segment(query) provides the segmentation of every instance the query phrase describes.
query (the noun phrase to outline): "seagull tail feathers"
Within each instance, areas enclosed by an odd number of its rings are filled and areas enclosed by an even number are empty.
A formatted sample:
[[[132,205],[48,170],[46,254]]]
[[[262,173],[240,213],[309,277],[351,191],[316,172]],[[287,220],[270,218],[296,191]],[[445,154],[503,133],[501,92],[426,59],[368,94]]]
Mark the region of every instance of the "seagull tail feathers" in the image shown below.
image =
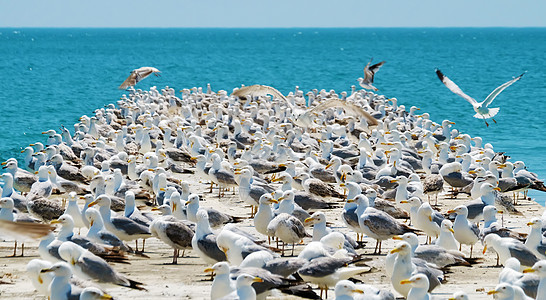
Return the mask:
[[[140,285],[142,285],[142,283],[132,280],[128,279],[129,283],[128,289],[129,288],[135,289],[139,290],[143,290],[146,291],[146,289]]]
[[[474,118],[483,119],[488,119],[493,117],[496,116],[500,109],[501,108],[489,108],[489,112],[486,114],[481,115],[483,114],[476,113],[474,116]]]

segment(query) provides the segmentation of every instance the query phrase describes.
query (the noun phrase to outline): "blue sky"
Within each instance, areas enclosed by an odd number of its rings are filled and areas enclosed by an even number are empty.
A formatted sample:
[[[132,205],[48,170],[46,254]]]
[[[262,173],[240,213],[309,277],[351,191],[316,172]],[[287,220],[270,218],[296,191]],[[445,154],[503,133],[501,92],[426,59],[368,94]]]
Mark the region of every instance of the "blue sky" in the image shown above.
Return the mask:
[[[145,0],[92,0],[88,1],[70,0],[0,0],[0,27],[491,27],[546,27],[546,1],[540,0],[394,0],[277,0],[273,1],[243,0]]]

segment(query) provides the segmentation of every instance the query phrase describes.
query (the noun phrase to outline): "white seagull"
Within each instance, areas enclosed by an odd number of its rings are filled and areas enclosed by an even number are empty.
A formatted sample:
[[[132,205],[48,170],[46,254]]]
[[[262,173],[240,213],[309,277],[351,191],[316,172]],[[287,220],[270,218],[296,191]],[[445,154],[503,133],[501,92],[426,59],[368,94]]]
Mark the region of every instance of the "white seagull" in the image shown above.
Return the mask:
[[[490,108],[488,107],[496,97],[499,94],[505,89],[520,79],[526,73],[523,73],[517,77],[499,86],[488,95],[484,101],[478,102],[473,98],[464,93],[456,84],[447,77],[438,69],[435,69],[436,73],[438,77],[446,87],[454,93],[468,101],[473,107],[476,114],[473,116],[476,118],[482,118],[485,122],[486,126],[489,126],[486,119],[494,117],[498,112],[500,108]],[[497,122],[493,119],[492,119],[495,123]]]

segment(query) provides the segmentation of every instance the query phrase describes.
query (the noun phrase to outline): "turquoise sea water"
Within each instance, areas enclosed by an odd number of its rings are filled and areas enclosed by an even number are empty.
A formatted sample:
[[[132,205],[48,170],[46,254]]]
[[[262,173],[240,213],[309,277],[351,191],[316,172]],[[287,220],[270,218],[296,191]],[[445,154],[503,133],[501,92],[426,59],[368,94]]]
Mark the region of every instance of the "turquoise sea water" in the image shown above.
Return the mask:
[[[109,103],[114,103],[124,93],[116,88],[128,75],[131,70],[143,66],[154,66],[162,71],[162,77],[150,77],[138,84],[138,88],[171,86],[178,90],[211,83],[214,90],[224,89],[229,91],[240,84],[264,84],[273,86],[286,94],[297,85],[305,91],[315,88],[348,92],[370,58],[387,61],[376,77],[376,85],[387,97],[395,97],[408,108],[414,104],[431,114],[431,119],[438,122],[447,119],[456,122],[456,128],[473,136],[482,136],[485,142],[491,142],[497,151],[506,151],[513,161],[524,160],[530,170],[546,178],[546,140],[543,136],[546,123],[546,54],[546,29],[433,29],[429,28],[413,29],[23,29],[3,28],[0,34],[0,160],[19,155],[21,148],[35,141],[44,141],[41,131],[59,128],[61,123],[70,128],[80,116]],[[501,108],[496,118],[498,123],[486,128],[482,120],[474,119],[471,106],[445,88],[436,77],[434,70],[437,66],[470,95],[481,101],[497,86],[526,71],[524,78],[503,92],[493,103]],[[546,193],[532,193],[538,202],[545,203]]]

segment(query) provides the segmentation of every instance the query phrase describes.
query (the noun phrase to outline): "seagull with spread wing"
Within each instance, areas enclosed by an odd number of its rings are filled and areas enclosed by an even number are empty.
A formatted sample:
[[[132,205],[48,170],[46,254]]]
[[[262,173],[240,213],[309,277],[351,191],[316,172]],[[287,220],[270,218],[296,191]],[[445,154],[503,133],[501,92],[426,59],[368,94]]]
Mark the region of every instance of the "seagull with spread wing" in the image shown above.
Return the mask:
[[[386,61],[382,61],[378,63],[371,66],[370,65],[373,59],[374,58],[372,58],[365,67],[364,70],[364,78],[358,78],[359,83],[362,88],[366,89],[370,89],[374,91],[375,91],[379,90],[371,84],[373,84],[375,74],[381,67],[385,62]]]
[[[231,95],[236,96],[240,98],[248,96],[255,97],[271,95],[275,98],[280,99],[284,101],[291,107],[293,106],[291,104],[281,92],[274,88],[269,86],[256,84],[257,85],[245,86],[241,87],[234,91]]]
[[[500,108],[490,108],[488,107],[497,96],[505,89],[520,79],[526,73],[523,73],[517,77],[499,86],[488,95],[484,101],[478,102],[473,98],[464,93],[456,84],[447,77],[438,69],[435,69],[436,73],[438,77],[447,88],[454,93],[463,98],[470,103],[473,107],[476,114],[473,116],[476,118],[482,118],[485,122],[486,126],[490,126],[485,119],[491,118],[496,124],[496,122],[493,118],[498,112]]]
[[[131,86],[135,86],[138,82],[152,74],[159,76],[160,71],[157,69],[153,67],[140,67],[142,68],[134,69],[129,76],[119,87],[119,89],[125,89]]]
[[[253,97],[271,95],[275,98],[283,100],[291,109],[294,115],[294,124],[303,127],[312,127],[314,123],[313,120],[313,115],[319,114],[329,108],[341,108],[345,110],[346,114],[365,118],[369,126],[374,126],[378,125],[377,120],[362,108],[355,104],[337,98],[328,100],[317,106],[311,109],[300,109],[291,104],[282,93],[273,87],[262,85],[254,85],[250,86],[245,86],[238,89],[232,93],[232,96],[242,97],[251,96]],[[373,69],[375,65],[370,68]],[[382,62],[376,65],[384,63]],[[376,68],[374,72],[379,68]]]

